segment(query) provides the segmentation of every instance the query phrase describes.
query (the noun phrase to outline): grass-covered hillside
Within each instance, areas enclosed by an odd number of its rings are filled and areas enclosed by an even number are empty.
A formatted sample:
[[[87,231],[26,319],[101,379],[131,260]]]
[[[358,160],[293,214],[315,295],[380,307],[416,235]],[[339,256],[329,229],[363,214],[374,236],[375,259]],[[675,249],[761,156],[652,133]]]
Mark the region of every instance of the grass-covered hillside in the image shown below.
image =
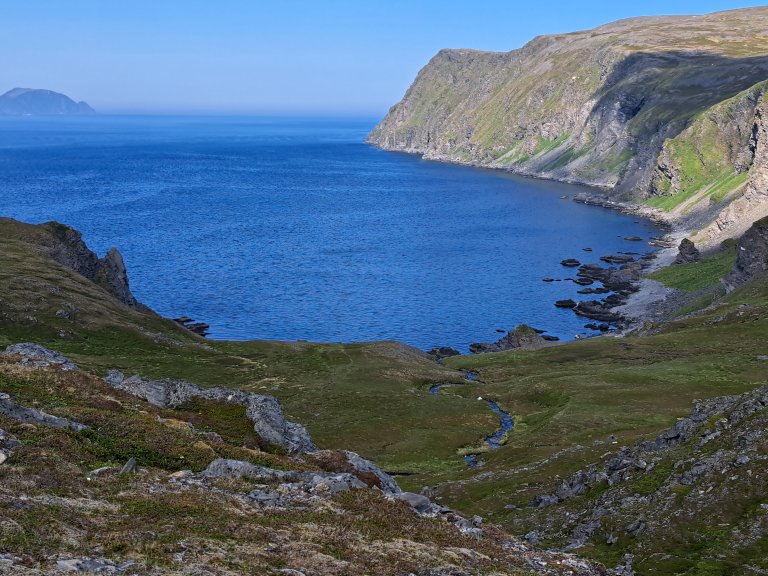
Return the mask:
[[[77,572],[118,574],[303,574],[309,576],[359,574],[604,574],[603,568],[567,555],[540,552],[479,519],[471,522],[417,494],[402,494],[386,473],[347,452],[322,448],[352,448],[395,470],[425,472],[457,465],[455,446],[474,441],[495,422],[480,406],[428,396],[423,387],[434,379],[462,379],[415,350],[391,342],[349,346],[263,342],[233,343],[208,341],[140,307],[129,307],[97,283],[50,258],[64,229],[61,225],[30,226],[6,219],[0,221],[0,574],[41,575]],[[276,395],[283,403],[287,419],[306,423],[321,451],[290,450],[258,434],[263,409],[282,422],[263,394]],[[181,390],[199,390],[180,380],[219,390],[213,398],[199,393],[180,398]],[[21,342],[43,344],[68,357],[32,346],[4,347]],[[111,367],[142,378],[117,378]],[[83,248],[78,257],[92,258]]]
[[[703,229],[718,217],[719,226],[708,231],[707,238],[739,235],[768,209],[758,209],[750,203],[729,214],[721,214],[729,203],[750,191],[748,183],[762,181],[768,159],[758,141],[765,140],[765,82],[768,77],[768,8],[762,7],[704,15],[639,18],[619,21],[586,31],[537,37],[520,49],[498,54],[471,50],[442,50],[423,68],[405,95],[368,137],[370,142],[383,148],[419,153],[428,158],[506,169],[518,173],[608,187],[612,196],[642,202]]]
[[[703,310],[666,324],[647,323],[640,335],[624,338],[602,337],[529,351],[513,351],[448,358],[442,366],[417,350],[393,342],[349,344],[208,341],[142,308],[126,306],[102,286],[52,259],[50,247],[60,227],[27,225],[0,219],[0,346],[32,341],[63,353],[81,367],[81,373],[19,365],[13,355],[0,362],[0,390],[16,402],[85,425],[88,430],[55,429],[0,417],[0,428],[20,443],[1,465],[0,513],[8,530],[0,549],[37,569],[46,564],[41,558],[97,557],[140,560],[142,567],[176,567],[178,554],[222,570],[305,568],[305,574],[362,573],[406,573],[419,565],[455,564],[459,574],[512,573],[530,568],[526,549],[512,555],[504,534],[491,527],[478,540],[470,540],[442,521],[426,519],[375,491],[345,491],[308,509],[264,512],[242,496],[264,488],[240,480],[200,477],[215,458],[233,459],[298,474],[325,466],[310,455],[290,455],[254,435],[241,406],[195,399],[170,407],[149,404],[99,380],[112,368],[147,379],[179,378],[204,387],[223,387],[278,397],[288,419],[305,425],[320,449],[351,449],[395,475],[403,489],[419,492],[425,485],[434,501],[499,525],[517,535],[542,532],[529,540],[549,546],[567,545],[573,534],[554,530],[564,509],[584,519],[605,487],[597,483],[562,507],[542,510],[529,506],[538,495],[555,493],[561,480],[640,440],[652,438],[689,414],[694,400],[749,392],[768,381],[768,278],[756,276]],[[653,521],[667,522],[662,502],[648,508],[641,502],[630,511],[648,524],[648,534],[664,534],[662,546],[649,546],[646,540],[619,535],[620,547],[605,541],[615,523],[635,521],[614,511],[575,552],[615,566],[634,553],[637,573],[654,574],[661,564],[648,561],[649,553],[675,556],[674,574],[704,574],[696,566],[717,570],[756,556],[743,540],[719,531],[717,555],[705,545],[711,535],[704,519],[711,503],[705,493],[696,502],[688,529],[674,538],[656,530]],[[737,256],[744,271],[761,267],[744,255],[758,252],[732,245],[693,264],[674,265],[653,276],[691,295],[717,286]],[[752,527],[751,516],[768,497],[762,484],[729,491],[734,506],[724,522]],[[697,445],[685,445],[658,461],[666,475],[642,480],[641,498],[656,481],[681,500],[692,494],[670,480],[669,465],[698,458]],[[481,398],[493,400],[514,418],[514,429],[491,451],[482,440],[499,427],[499,418]],[[129,457],[138,460],[139,475],[119,475],[118,470]],[[762,474],[761,447],[752,456],[752,474]],[[469,468],[461,455],[478,451],[479,467]],[[309,542],[312,560],[295,554]],[[106,467],[105,475],[93,478],[90,471]],[[428,387],[444,382],[437,396]],[[723,431],[722,442],[739,443]],[[740,471],[733,482],[750,482]],[[26,505],[14,504],[25,493]]]

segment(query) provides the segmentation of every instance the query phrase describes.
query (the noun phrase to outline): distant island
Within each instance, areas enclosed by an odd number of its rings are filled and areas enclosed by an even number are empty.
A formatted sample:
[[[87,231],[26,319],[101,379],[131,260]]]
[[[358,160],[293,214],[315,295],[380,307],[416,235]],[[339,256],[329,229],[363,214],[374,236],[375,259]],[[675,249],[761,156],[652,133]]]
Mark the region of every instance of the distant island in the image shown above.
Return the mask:
[[[0,96],[0,116],[40,116],[63,115],[88,115],[95,114],[95,110],[85,102],[76,102],[67,96],[50,90],[42,89],[15,88]]]

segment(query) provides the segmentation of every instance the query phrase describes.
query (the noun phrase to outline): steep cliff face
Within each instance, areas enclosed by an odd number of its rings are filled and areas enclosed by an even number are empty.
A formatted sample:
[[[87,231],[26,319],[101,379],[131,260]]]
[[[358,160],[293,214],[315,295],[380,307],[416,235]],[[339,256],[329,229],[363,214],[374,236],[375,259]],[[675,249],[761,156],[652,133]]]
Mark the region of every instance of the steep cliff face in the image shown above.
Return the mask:
[[[442,50],[426,65],[404,97],[369,135],[369,142],[383,148],[423,154],[427,158],[507,169],[522,174],[611,188],[615,196],[644,201],[670,212],[700,193],[674,216],[688,215],[693,204],[714,218],[718,203],[738,195],[756,158],[753,127],[764,99],[768,65],[768,7],[689,17],[659,17],[624,20],[589,31],[536,38],[524,47],[504,54],[463,50]]]

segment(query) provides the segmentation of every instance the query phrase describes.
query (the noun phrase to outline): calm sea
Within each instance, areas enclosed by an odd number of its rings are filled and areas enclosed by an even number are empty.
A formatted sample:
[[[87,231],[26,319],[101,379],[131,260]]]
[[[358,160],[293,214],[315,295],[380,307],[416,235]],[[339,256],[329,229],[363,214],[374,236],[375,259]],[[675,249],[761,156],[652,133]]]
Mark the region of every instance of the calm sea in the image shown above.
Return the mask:
[[[424,161],[415,156],[380,151],[363,143],[376,119],[280,119],[272,118],[99,116],[74,119],[4,119],[0,121],[0,214],[31,222],[58,220],[80,229],[91,248],[102,253],[117,245],[126,259],[133,291],[140,300],[166,316],[187,315],[212,325],[211,338],[346,341],[394,339],[425,348],[441,344],[465,349],[470,342],[496,340],[497,331],[525,322],[565,339],[591,333],[574,313],[553,307],[555,299],[579,297],[572,282],[543,283],[542,277],[569,277],[574,272],[559,265],[565,257],[595,262],[601,254],[648,250],[646,243],[624,241],[623,236],[649,237],[657,232],[650,222],[560,199],[580,192],[577,186],[518,178],[505,173]]]

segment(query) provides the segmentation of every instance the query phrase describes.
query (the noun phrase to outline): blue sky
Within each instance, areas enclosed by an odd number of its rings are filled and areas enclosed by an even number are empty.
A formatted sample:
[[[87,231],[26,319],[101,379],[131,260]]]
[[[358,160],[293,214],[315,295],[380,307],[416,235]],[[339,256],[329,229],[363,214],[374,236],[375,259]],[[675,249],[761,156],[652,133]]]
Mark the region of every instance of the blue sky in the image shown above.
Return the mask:
[[[87,101],[101,112],[214,113],[256,113],[381,115],[400,98],[420,68],[441,48],[471,48],[506,51],[518,47],[536,35],[589,28],[618,19],[640,15],[702,13],[761,4],[756,2],[648,0],[640,2],[549,0],[522,3],[509,0],[218,0],[134,0],[123,2],[84,0],[2,0],[0,48],[3,60],[0,70],[0,92],[16,86],[50,88]]]

